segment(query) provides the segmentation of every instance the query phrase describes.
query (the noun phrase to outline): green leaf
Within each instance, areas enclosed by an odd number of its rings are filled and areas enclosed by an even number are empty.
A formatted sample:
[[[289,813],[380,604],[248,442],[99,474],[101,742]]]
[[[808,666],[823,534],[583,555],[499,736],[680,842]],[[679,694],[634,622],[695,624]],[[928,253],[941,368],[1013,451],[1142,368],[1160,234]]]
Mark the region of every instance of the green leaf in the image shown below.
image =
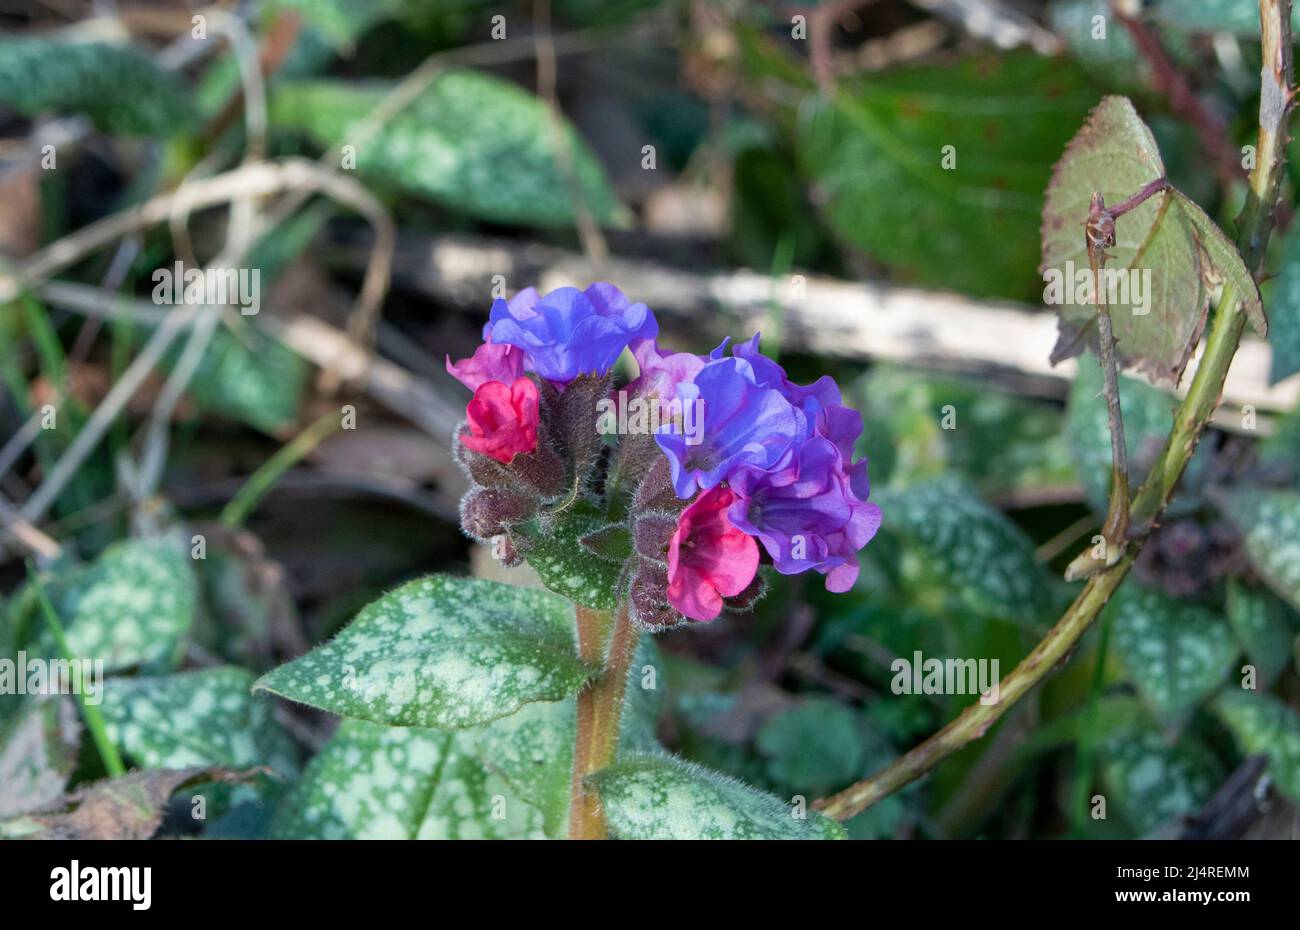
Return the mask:
[[[574,214],[568,175],[556,150],[560,130],[567,135],[570,158],[586,207],[600,223],[622,223],[625,215],[596,156],[569,124],[557,131],[546,104],[509,81],[474,71],[447,71],[432,81],[419,97],[386,123],[374,136],[357,144],[356,168],[365,175],[487,221],[563,227],[573,224]],[[320,81],[284,84],[272,99],[271,120],[275,128],[303,132],[324,145],[348,142],[358,122],[374,110],[388,88]]]
[[[769,718],[756,734],[755,743],[760,754],[767,758],[767,772],[773,780],[794,790],[817,795],[847,784],[860,775],[865,758],[865,746],[862,738],[860,714],[834,700],[813,698]]]
[[[1258,289],[1236,250],[1198,206],[1172,188],[1152,196],[1116,221],[1116,243],[1108,251],[1107,273],[1115,276],[1116,286],[1106,288],[1120,363],[1143,371],[1152,379],[1177,383],[1204,326],[1210,295],[1225,281],[1232,283],[1257,329],[1266,330]],[[1153,136],[1126,97],[1104,97],[1066,148],[1047,187],[1042,214],[1042,269],[1047,286],[1044,299],[1058,308],[1060,334],[1052,355],[1053,363],[1077,355],[1096,340],[1096,308],[1092,301],[1093,281],[1083,230],[1093,192],[1101,192],[1107,205],[1116,205],[1166,173]]]
[[[1202,700],[1210,696],[1224,681],[1238,652],[1230,630],[1215,612],[1195,604],[1171,599],[1159,592],[1130,584],[1121,588],[1107,609],[1113,617],[1113,650],[1121,659],[1140,695],[1162,723],[1172,726],[1182,723]]]
[[[25,701],[15,716],[0,723],[0,819],[23,811],[39,809],[62,796],[65,785],[77,766],[81,728],[75,705],[70,699],[58,696]]]
[[[576,653],[573,606],[553,594],[477,579],[431,576],[405,585],[369,604],[348,627],[329,642],[263,676],[255,687],[337,714],[390,725],[465,728],[503,717],[534,701],[556,701],[576,692],[589,675]]]
[[[236,332],[225,326],[215,331],[189,386],[189,393],[200,406],[248,424],[272,435],[291,424],[297,417],[301,398],[309,372],[308,363],[283,344],[252,325],[240,325]]]
[[[1300,803],[1300,720],[1295,711],[1271,695],[1245,690],[1227,690],[1214,702],[1214,710],[1233,733],[1244,755],[1263,755],[1269,758],[1271,775],[1279,790],[1294,802]]]
[[[1068,61],[1019,52],[977,55],[951,65],[896,68],[857,80],[843,80],[834,98],[808,97],[794,139],[802,169],[812,182],[827,220],[838,234],[915,282],[983,295],[1025,298],[1042,288],[1028,273],[1035,263],[1038,210],[1053,161],[1067,140],[1067,128],[1081,120],[1091,99],[1080,70]],[[955,168],[944,170],[945,146],[954,146]],[[992,248],[987,231],[998,229],[997,246]]]
[[[269,701],[251,696],[252,674],[236,667],[218,667],[157,677],[111,678],[105,684],[102,711],[110,738],[129,757],[145,768],[180,768],[218,765],[244,768],[263,764],[285,776],[297,772],[296,753],[293,743],[273,718]]]
[[[525,557],[546,587],[573,602],[592,609],[613,610],[617,604],[622,563],[596,557],[582,544],[581,540],[607,528],[607,521],[583,501],[577,504],[551,522],[531,540],[525,551]]]
[[[1197,204],[1179,190],[1170,191],[1192,227],[1197,245],[1200,250],[1202,273],[1212,295],[1217,297],[1219,288],[1229,283],[1241,301],[1243,309],[1255,330],[1262,336],[1267,335],[1268,323],[1263,308],[1262,299],[1253,275],[1246,265],[1235,245]]]
[[[540,835],[541,814],[511,794],[500,777],[492,774],[465,748],[466,734],[418,728],[390,727],[359,720],[344,720],[331,740],[312,761],[278,807],[272,827],[272,835],[281,839],[462,839],[534,838]]]
[[[1069,393],[1066,416],[1066,427],[1077,477],[1082,484],[1089,503],[1097,513],[1106,513],[1110,489],[1112,452],[1106,400],[1102,394],[1103,377],[1097,359],[1090,354],[1080,359],[1079,368]],[[1174,401],[1169,395],[1142,382],[1128,377],[1119,377],[1119,384],[1129,468],[1130,487],[1137,487],[1145,477],[1156,457],[1171,426]],[[1199,466],[1195,461],[1188,470],[1194,475]]]
[[[845,836],[842,826],[817,812],[806,811],[724,775],[672,757],[656,754],[635,755],[590,777],[589,782],[599,792],[611,835],[619,839],[839,839]]]
[[[73,657],[103,661],[106,674],[136,666],[167,669],[175,664],[193,620],[197,596],[195,580],[188,554],[175,540],[159,537],[118,542],[106,549],[94,563],[58,576],[47,586],[54,607],[66,629]],[[45,629],[39,641],[42,655],[55,655],[53,637]]]
[[[1258,669],[1260,687],[1267,687],[1291,664],[1296,634],[1294,614],[1286,604],[1266,589],[1247,585],[1232,577],[1228,583],[1227,600],[1227,616],[1233,631],[1251,663]]]
[[[1107,792],[1122,817],[1141,835],[1149,833],[1169,820],[1196,812],[1208,801],[1222,780],[1222,770],[1216,758],[1199,742],[1186,734],[1172,747],[1163,733],[1146,721],[1137,722],[1109,732],[1100,747],[1101,777]]]
[[[300,14],[304,22],[320,32],[333,49],[349,49],[359,37],[376,24],[393,15],[401,8],[403,0],[371,0],[365,3],[350,2],[346,0],[267,0],[262,5],[264,14],[292,12]]]
[[[170,136],[188,129],[193,120],[193,108],[187,91],[177,74],[160,68],[149,55],[131,46],[81,42],[60,38],[31,37],[0,40],[0,103],[25,115],[86,113],[102,131],[119,134]]]
[[[1050,29],[1064,40],[1073,54],[1090,72],[1106,78],[1112,82],[1117,79],[1127,83],[1140,77],[1142,57],[1127,30],[1120,24],[1112,21],[1109,0],[1055,0],[1047,7],[1047,23]],[[1106,28],[1103,38],[1097,38],[1095,17],[1101,15]]]
[[[518,795],[543,813],[545,834],[553,839],[568,836],[575,736],[575,698],[557,702],[530,704],[509,716],[466,733],[467,744],[490,770],[501,775]],[[654,733],[660,702],[659,674],[648,676],[642,669],[658,670],[661,661],[650,637],[643,637],[630,669],[617,753],[620,760],[630,753],[643,753],[659,749]],[[656,685],[652,688],[641,687],[646,680]]]
[[[1255,570],[1278,595],[1300,611],[1300,491],[1246,487],[1225,494],[1219,510],[1242,534],[1247,555]]]
[[[1300,227],[1292,227],[1281,242],[1282,264],[1276,278],[1264,285],[1269,291],[1269,314],[1270,326],[1269,341],[1272,351],[1270,383],[1276,383],[1300,370]]]
[[[1074,484],[1074,466],[1062,430],[1059,408],[1043,402],[1026,400],[973,380],[931,377],[888,365],[877,365],[854,389],[866,422],[862,449],[871,460],[873,481],[881,485],[890,474],[910,482],[954,471],[969,480],[984,497],[1055,490]]]
[[[1159,0],[1154,10],[1159,20],[1170,28],[1191,31],[1218,31],[1231,32],[1245,36],[1259,36],[1261,24],[1258,4],[1241,0]],[[1300,11],[1293,10],[1293,28],[1300,34]]]
[[[925,576],[958,596],[965,607],[981,616],[1032,623],[1041,618],[1049,597],[1041,567],[1035,562],[1032,543],[1021,530],[1000,512],[982,502],[975,491],[956,479],[944,478],[896,489],[889,488],[879,494],[885,527],[900,537],[923,559]]]

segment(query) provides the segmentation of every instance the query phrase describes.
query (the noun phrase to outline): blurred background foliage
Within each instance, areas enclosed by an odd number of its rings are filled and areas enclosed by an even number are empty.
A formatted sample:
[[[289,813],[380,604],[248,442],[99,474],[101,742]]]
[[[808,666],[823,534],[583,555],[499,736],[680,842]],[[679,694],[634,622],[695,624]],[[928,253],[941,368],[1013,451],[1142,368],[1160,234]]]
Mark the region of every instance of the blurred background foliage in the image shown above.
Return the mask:
[[[355,172],[396,222],[398,262],[374,337],[380,356],[450,410],[463,401],[440,367],[473,349],[499,261],[590,250],[589,224],[616,260],[710,276],[748,268],[771,281],[763,344],[802,382],[833,373],[867,422],[862,447],[886,522],[851,593],[829,596],[815,578],[778,578],[756,612],[660,637],[658,738],[675,751],[783,796],[822,797],[874,772],[956,716],[971,695],[894,695],[891,662],[912,656],[997,658],[1004,674],[1024,657],[1075,593],[1060,572],[1099,528],[1108,490],[1110,447],[1096,361],[1085,355],[1071,385],[994,371],[808,353],[776,295],[793,272],[1041,306],[1039,215],[1052,164],[1103,94],[1130,94],[1155,132],[1173,181],[1229,230],[1246,186],[1229,160],[1255,139],[1259,27],[1251,4],[1233,0],[1157,0],[1127,27],[1104,0],[886,0],[808,4],[636,0],[527,2],[264,0],[218,5],[246,22],[267,79],[266,154],[317,157],[338,168],[356,138]],[[247,264],[262,269],[262,313],[223,321],[168,418],[161,475],[141,482],[140,461],[159,449],[144,427],[182,361],[180,343],[161,360],[36,524],[62,546],[46,582],[77,653],[110,656],[108,673],[131,678],[103,708],[110,735],[129,762],[146,767],[270,765],[279,777],[217,790],[205,835],[266,836],[282,791],[330,736],[331,720],[249,696],[252,677],[331,635],[369,600],[403,580],[433,571],[500,574],[457,530],[458,476],[434,411],[415,425],[283,336],[302,313],[344,330],[370,238],[354,211],[314,200],[254,242]],[[1068,663],[976,743],[846,825],[854,838],[1293,836],[1299,798],[1300,414],[1230,410],[1202,445],[1134,574]],[[0,3],[0,247],[8,264],[184,181],[234,167],[250,142],[238,60],[220,38],[194,48],[192,5],[128,0],[109,3]],[[9,527],[157,327],[157,316],[86,314],[55,293],[34,292],[0,309],[0,486]],[[0,820],[104,773],[65,703],[0,698]],[[183,239],[165,222],[80,258],[61,279],[147,301],[152,273],[190,251],[211,258],[227,233],[223,210],[189,216]],[[1288,183],[1266,287],[1274,382],[1300,372],[1300,232]],[[316,417],[352,403],[360,428],[331,435],[285,472],[245,523],[221,515],[248,476]],[[17,541],[5,539],[0,654],[51,653]],[[1171,422],[1170,394],[1127,378],[1122,393],[1134,480],[1144,477]],[[661,320],[674,348],[707,352],[718,320],[734,320],[726,293],[694,294]],[[358,135],[394,89],[430,63],[437,71],[399,111]],[[157,531],[207,539],[205,560],[157,542]],[[39,165],[44,139],[59,138],[57,171]],[[538,68],[539,36],[550,35],[553,78]],[[49,402],[62,418],[56,430],[31,429]],[[938,167],[946,145],[955,146],[956,171]],[[1247,662],[1258,676],[1254,691],[1239,687]],[[194,830],[176,816],[163,829]]]

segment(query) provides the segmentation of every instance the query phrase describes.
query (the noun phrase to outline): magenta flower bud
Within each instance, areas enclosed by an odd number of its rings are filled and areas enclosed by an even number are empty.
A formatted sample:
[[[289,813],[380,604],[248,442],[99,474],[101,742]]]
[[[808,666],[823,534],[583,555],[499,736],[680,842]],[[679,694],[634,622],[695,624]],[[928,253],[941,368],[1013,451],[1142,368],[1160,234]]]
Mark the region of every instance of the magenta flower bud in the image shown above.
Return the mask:
[[[475,488],[465,495],[460,504],[461,526],[466,533],[480,542],[489,542],[495,537],[505,534],[510,527],[529,519],[537,513],[537,502],[535,498],[506,489],[496,488]]]

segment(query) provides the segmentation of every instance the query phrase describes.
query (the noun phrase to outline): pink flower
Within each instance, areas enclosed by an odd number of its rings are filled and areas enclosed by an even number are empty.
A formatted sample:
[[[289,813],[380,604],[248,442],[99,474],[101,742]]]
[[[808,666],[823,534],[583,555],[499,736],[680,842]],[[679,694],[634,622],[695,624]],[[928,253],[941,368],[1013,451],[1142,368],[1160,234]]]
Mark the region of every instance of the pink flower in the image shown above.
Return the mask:
[[[708,621],[718,617],[723,605],[722,598],[740,594],[753,580],[759,561],[758,547],[754,539],[731,524],[726,513],[736,496],[729,488],[718,486],[703,493],[682,512],[668,548],[668,601],[677,610],[691,620]]]
[[[472,356],[453,364],[448,354],[445,362],[446,370],[472,391],[477,391],[484,382],[493,381],[511,384],[524,375],[523,351],[511,345],[484,343],[477,347]]]
[[[466,409],[469,431],[460,435],[461,441],[471,450],[508,465],[517,453],[532,453],[537,447],[540,396],[537,385],[528,377],[519,377],[509,386],[500,381],[493,380],[480,383]]]

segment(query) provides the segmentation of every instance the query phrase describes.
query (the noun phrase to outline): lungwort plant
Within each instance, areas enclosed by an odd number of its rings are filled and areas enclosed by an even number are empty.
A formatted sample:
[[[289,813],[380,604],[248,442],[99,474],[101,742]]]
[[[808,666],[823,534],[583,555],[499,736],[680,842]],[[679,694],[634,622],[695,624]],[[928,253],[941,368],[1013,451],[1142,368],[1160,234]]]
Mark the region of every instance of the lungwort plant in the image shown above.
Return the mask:
[[[762,596],[762,560],[779,574],[820,573],[829,591],[847,591],[859,575],[858,554],[880,527],[881,510],[870,502],[866,461],[853,456],[863,423],[829,376],[801,386],[759,351],[759,337],[703,356],[662,350],[654,314],[608,283],[540,295],[531,288],[493,304],[479,349],[446,369],[472,392],[454,449],[472,484],[461,505],[462,528],[509,566],[527,561],[551,592],[441,575],[412,582],[372,603],[334,640],[265,676],[257,686],[353,720],[336,739],[367,741],[368,751],[393,738],[360,722],[421,729],[421,743],[437,756],[479,750],[519,800],[538,810],[546,832],[577,837],[828,837],[842,834],[836,823],[808,809],[807,798],[778,799],[671,756],[655,743],[652,724],[635,706],[652,702],[656,676],[648,645],[638,653],[637,636],[718,618],[725,607],[742,612]],[[327,816],[328,792],[315,800],[290,803],[305,826]],[[636,379],[616,386],[614,364],[627,348],[637,363]],[[497,819],[483,824],[487,833],[509,822],[511,801],[502,794]]]

